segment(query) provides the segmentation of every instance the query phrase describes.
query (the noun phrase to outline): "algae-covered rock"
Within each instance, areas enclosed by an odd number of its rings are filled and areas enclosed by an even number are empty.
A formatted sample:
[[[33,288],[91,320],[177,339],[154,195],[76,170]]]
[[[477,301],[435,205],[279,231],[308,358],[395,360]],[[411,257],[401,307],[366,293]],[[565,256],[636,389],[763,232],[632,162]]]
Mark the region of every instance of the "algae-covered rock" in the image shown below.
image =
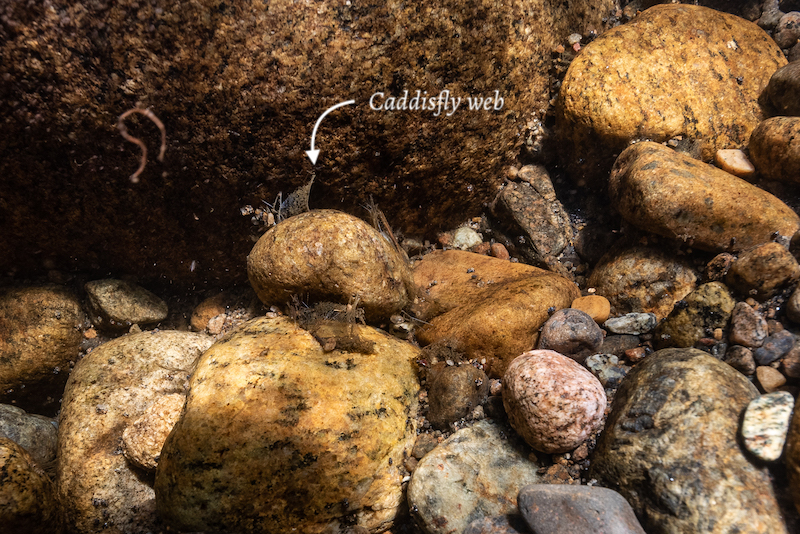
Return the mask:
[[[725,284],[717,282],[710,282],[700,286],[684,298],[682,305],[677,309],[663,322],[658,326],[655,333],[657,347],[692,347],[700,338],[713,336],[714,329],[721,328],[726,328],[736,303]]]

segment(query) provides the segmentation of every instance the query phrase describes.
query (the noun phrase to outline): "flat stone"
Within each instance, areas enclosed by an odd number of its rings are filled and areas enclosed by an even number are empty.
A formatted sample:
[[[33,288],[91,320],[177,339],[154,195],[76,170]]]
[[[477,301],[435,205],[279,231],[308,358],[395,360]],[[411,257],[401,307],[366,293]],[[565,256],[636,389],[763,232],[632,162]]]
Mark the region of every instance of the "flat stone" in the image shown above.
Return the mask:
[[[65,512],[67,530],[71,532],[94,532],[99,524],[113,523],[118,532],[158,530],[163,526],[158,519],[151,477],[142,477],[142,471],[131,464],[121,452],[121,443],[124,430],[147,411],[150,406],[166,394],[185,393],[193,365],[202,352],[211,345],[212,339],[204,334],[173,331],[159,331],[127,335],[101,345],[75,365],[65,389],[59,421],[56,483]]]
[[[586,367],[600,382],[604,388],[611,389],[616,389],[620,384],[631,368],[631,367],[620,362],[619,357],[613,354],[595,354],[588,357],[584,363]]]
[[[657,321],[656,315],[652,313],[629,313],[621,316],[609,318],[604,324],[604,327],[613,333],[618,334],[638,335],[650,332],[656,327]]]
[[[770,393],[775,391],[779,388],[786,384],[786,377],[779,371],[769,366],[756,366],[756,377],[759,384],[766,393]]]
[[[53,466],[56,453],[57,429],[53,419],[48,418],[34,414],[28,414],[23,410],[14,406],[0,404],[0,437],[7,438],[18,444],[28,452],[36,463],[43,468]]]
[[[795,402],[793,397],[789,392],[782,391],[763,395],[750,402],[745,410],[741,428],[741,432],[745,446],[749,452],[764,461],[775,461],[781,456],[788,431]]]
[[[760,300],[764,300],[775,295],[781,287],[794,283],[800,278],[800,265],[786,247],[778,243],[768,243],[743,252],[733,264],[725,279],[728,285],[745,295],[754,297]]]
[[[601,324],[607,320],[610,314],[610,303],[607,298],[599,295],[587,295],[575,299],[569,307],[582,311],[590,316],[596,323]]]
[[[508,428],[485,420],[477,423],[471,427],[459,430],[421,460],[413,474],[408,487],[408,504],[419,525],[427,534],[447,534],[464,531],[477,517],[491,517],[515,513],[517,509],[517,495],[522,487],[540,482],[539,465],[528,458],[533,454],[529,447]]]
[[[137,285],[122,280],[112,279],[90,281],[84,285],[90,306],[91,313],[95,316],[98,326],[119,329],[127,329],[134,324],[140,324],[144,325],[160,322],[167,317],[168,307],[165,302],[149,291]]]
[[[642,342],[638,336],[626,334],[611,334],[606,336],[599,352],[605,354],[612,354],[621,358],[624,356],[627,350],[636,348],[640,346]]]
[[[767,327],[767,321],[749,305],[744,302],[737,302],[732,312],[729,339],[731,343],[741,345],[745,347],[752,348],[760,347],[763,343],[768,334]]]
[[[746,376],[750,376],[754,374],[756,370],[756,364],[751,350],[745,347],[737,345],[728,347],[722,360]]]
[[[545,322],[540,333],[537,349],[549,349],[571,358],[582,364],[586,357],[596,353],[603,343],[604,333],[591,316],[579,310],[571,308],[566,308],[557,311]]]
[[[588,282],[589,286],[596,288],[598,295],[604,296],[610,301],[611,315],[623,315],[629,313],[654,313],[659,321],[665,318],[672,310],[675,303],[683,298],[696,287],[697,275],[688,262],[677,259],[673,255],[654,247],[634,247],[621,251],[612,251],[603,256],[590,275]]]
[[[362,527],[374,532],[390,528],[402,503],[403,460],[410,452],[416,436],[415,423],[419,388],[415,360],[421,356],[419,349],[384,332],[364,325],[322,321],[305,325],[314,335],[286,317],[252,319],[218,341],[201,356],[190,382],[185,409],[162,449],[155,477],[155,494],[160,517],[176,530],[289,533],[294,529],[305,532],[340,531],[345,525]],[[335,348],[326,352],[318,339],[336,338]]]
[[[626,24],[608,30],[582,49],[570,66],[559,93],[556,128],[562,160],[579,185],[602,186],[615,157],[633,140],[644,139],[662,142],[678,137],[704,161],[711,162],[717,149],[744,148],[752,131],[763,117],[758,99],[773,72],[787,63],[779,48],[766,33],[754,24],[732,15],[700,6],[667,4],[650,7]]]
[[[642,230],[689,243],[699,249],[714,252],[745,250],[775,240],[788,241],[800,227],[800,219],[787,205],[771,194],[735,176],[657,143],[645,141],[633,145],[624,150],[616,160],[609,182],[609,192],[614,205],[624,219]]]
[[[534,449],[547,453],[567,452],[576,448],[599,428],[606,405],[606,395],[600,382],[588,371],[574,360],[550,350],[534,350],[523,354],[512,361],[503,378],[503,402],[511,425]]]
[[[606,488],[577,485],[537,484],[524,487],[518,497],[519,507],[533,534],[582,534],[592,532],[608,534],[645,534],[630,505],[618,492]]]
[[[751,159],[761,175],[768,179],[784,182],[796,183],[800,182],[800,117],[773,117],[760,123],[755,129],[750,137],[749,148]]]
[[[790,331],[783,330],[775,333],[765,338],[762,345],[754,350],[753,353],[755,360],[759,365],[768,365],[781,358],[791,350],[795,343],[795,337]]]
[[[778,69],[771,77],[765,90],[765,94],[769,101],[776,110],[778,115],[785,116],[800,116],[800,101],[797,97],[800,92],[800,62],[793,61]]]
[[[675,311],[663,322],[657,328],[655,334],[655,340],[657,347],[691,347],[699,340],[706,337],[717,328],[725,328],[729,322],[735,303],[726,286],[719,282],[710,282],[700,286],[683,300],[685,305]]]
[[[428,391],[429,411],[427,417],[434,427],[447,430],[449,425],[471,414],[475,408],[479,406],[485,401],[488,394],[489,380],[485,373],[470,364],[452,366],[446,365],[437,370],[432,369],[429,374]]]
[[[740,417],[745,408],[758,394],[754,386],[736,370],[701,351],[694,349],[668,349],[655,352],[634,367],[617,392],[593,456],[590,475],[607,487],[614,487],[631,505],[646,532],[755,532],[787,533],[767,468],[758,466],[749,459],[737,441]]]
[[[29,412],[53,415],[59,408],[59,403],[71,364],[78,359],[82,337],[81,330],[85,317],[77,297],[66,289],[56,286],[38,287],[12,288],[0,291],[0,322],[3,326],[0,336],[0,402],[14,404]]]

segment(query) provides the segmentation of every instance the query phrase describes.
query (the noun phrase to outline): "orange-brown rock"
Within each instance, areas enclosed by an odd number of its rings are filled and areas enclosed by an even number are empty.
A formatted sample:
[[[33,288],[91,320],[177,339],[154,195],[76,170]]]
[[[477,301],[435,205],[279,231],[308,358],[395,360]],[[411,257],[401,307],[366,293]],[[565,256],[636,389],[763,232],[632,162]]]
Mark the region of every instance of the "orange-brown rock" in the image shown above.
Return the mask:
[[[742,253],[731,268],[726,277],[727,284],[747,296],[752,296],[762,300],[772,297],[780,288],[797,281],[800,276],[800,266],[792,254],[782,245],[778,243],[766,243]]]
[[[800,182],[800,117],[773,117],[760,123],[752,133],[749,142],[750,155],[759,173],[767,179],[796,183]]]

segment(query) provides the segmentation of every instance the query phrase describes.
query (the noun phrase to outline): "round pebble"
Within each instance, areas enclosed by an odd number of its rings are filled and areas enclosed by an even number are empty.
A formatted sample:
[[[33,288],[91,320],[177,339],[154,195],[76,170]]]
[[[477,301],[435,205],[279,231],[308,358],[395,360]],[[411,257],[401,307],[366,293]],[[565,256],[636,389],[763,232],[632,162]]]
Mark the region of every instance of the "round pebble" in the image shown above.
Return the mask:
[[[484,372],[470,365],[454,366],[445,366],[435,372],[430,382],[428,397],[429,401],[428,419],[435,428],[447,429],[449,425],[465,417],[484,401],[488,394],[489,386],[488,379]]]
[[[544,324],[541,331],[538,345],[538,349],[549,349],[572,358],[581,364],[589,356],[599,351],[603,341],[603,332],[591,316],[581,310],[566,308],[555,312]]]
[[[780,457],[784,446],[794,405],[794,397],[788,392],[781,391],[763,395],[750,402],[745,410],[741,428],[741,432],[745,446],[752,454],[765,461],[775,461]]]
[[[649,332],[654,329],[657,323],[656,315],[652,313],[630,313],[622,316],[608,319],[604,325],[609,331],[618,334],[640,335]]]
[[[781,243],[771,242],[743,252],[733,265],[726,278],[728,285],[738,290],[745,295],[751,295],[759,299],[765,299],[774,295],[780,287],[795,282],[800,276],[800,266],[790,252]]]
[[[751,350],[745,347],[739,345],[735,345],[728,348],[723,358],[723,361],[733,367],[746,376],[750,376],[754,374],[756,370],[756,364]]]
[[[493,243],[490,248],[490,255],[499,259],[509,260],[510,254],[504,245],[500,243]]]
[[[729,339],[731,343],[751,348],[760,347],[763,343],[768,333],[766,320],[745,302],[738,302],[735,306],[731,318],[731,330],[729,335]]]
[[[462,226],[456,230],[453,236],[452,247],[464,250],[468,250],[475,246],[480,245],[483,241],[480,235],[474,230],[466,226]]]
[[[783,15],[778,22],[773,38],[780,48],[789,48],[795,45],[800,37],[800,12],[793,11]]]
[[[772,367],[766,366],[758,366],[756,369],[756,376],[760,385],[761,385],[765,392],[770,393],[775,391],[786,383],[786,379],[782,373]]]
[[[795,323],[800,324],[800,290],[796,288],[793,292],[786,305],[786,313],[789,319]]]
[[[741,149],[719,149],[715,155],[715,161],[721,169],[729,173],[742,178],[746,178],[752,176],[755,172],[755,168]]]
[[[770,102],[776,109],[780,115],[787,116],[800,116],[800,100],[797,95],[800,93],[800,61],[794,61],[777,70],[772,76],[765,90],[767,97]]]
[[[550,350],[533,350],[525,353],[515,359],[506,370],[503,381],[503,402],[512,427],[535,449],[547,453],[559,453],[575,449],[599,427],[606,405],[606,395],[601,383],[588,371],[573,360]]]
[[[608,318],[610,314],[610,302],[606,297],[598,295],[589,295],[577,298],[571,303],[571,308],[583,311],[590,316],[593,320],[599,324],[604,323]]]

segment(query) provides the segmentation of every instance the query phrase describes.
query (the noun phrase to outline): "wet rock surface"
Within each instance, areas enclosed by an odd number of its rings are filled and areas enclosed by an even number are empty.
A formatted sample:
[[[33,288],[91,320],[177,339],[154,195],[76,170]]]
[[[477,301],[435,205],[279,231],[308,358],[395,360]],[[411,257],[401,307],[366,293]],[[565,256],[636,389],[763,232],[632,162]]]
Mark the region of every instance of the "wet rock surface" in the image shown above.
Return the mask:
[[[760,396],[749,403],[744,413],[741,430],[745,446],[749,452],[764,461],[776,461],[782,454],[794,405],[794,398],[789,392],[777,392]]]
[[[732,266],[726,277],[728,285],[743,294],[764,300],[772,296],[782,287],[797,281],[800,276],[800,266],[791,253],[782,245],[778,243],[767,243],[742,253]]]
[[[427,418],[435,427],[444,428],[468,415],[485,401],[489,390],[489,380],[484,372],[470,365],[449,366],[444,364],[438,369],[433,369],[429,374],[429,390],[429,410]]]
[[[770,104],[774,107],[778,115],[787,116],[800,116],[800,102],[796,97],[800,88],[800,61],[793,61],[778,69],[771,77],[765,91],[765,95],[769,100]]]
[[[718,282],[710,282],[700,286],[684,299],[684,304],[658,326],[655,333],[657,342],[660,346],[691,347],[702,338],[712,334],[715,329],[727,327],[735,302],[726,286]]]
[[[581,364],[589,356],[596,353],[603,343],[604,334],[592,317],[582,311],[570,308],[566,308],[555,312],[545,323],[542,327],[537,348],[551,350],[567,356]]]
[[[47,467],[53,465],[56,453],[57,429],[53,419],[48,418],[34,414],[29,414],[17,407],[8,405],[0,405],[0,437],[7,438],[15,442],[27,451],[38,466]]]
[[[773,117],[762,122],[756,127],[750,138],[748,147],[752,160],[759,172],[768,179],[786,182],[800,183],[800,142],[797,137],[800,132],[800,117]]]
[[[98,326],[108,328],[127,329],[133,324],[145,324],[156,323],[165,319],[168,313],[168,306],[154,294],[141,287],[122,280],[107,279],[88,282],[85,287],[89,303],[89,310],[97,316],[95,322]]]

